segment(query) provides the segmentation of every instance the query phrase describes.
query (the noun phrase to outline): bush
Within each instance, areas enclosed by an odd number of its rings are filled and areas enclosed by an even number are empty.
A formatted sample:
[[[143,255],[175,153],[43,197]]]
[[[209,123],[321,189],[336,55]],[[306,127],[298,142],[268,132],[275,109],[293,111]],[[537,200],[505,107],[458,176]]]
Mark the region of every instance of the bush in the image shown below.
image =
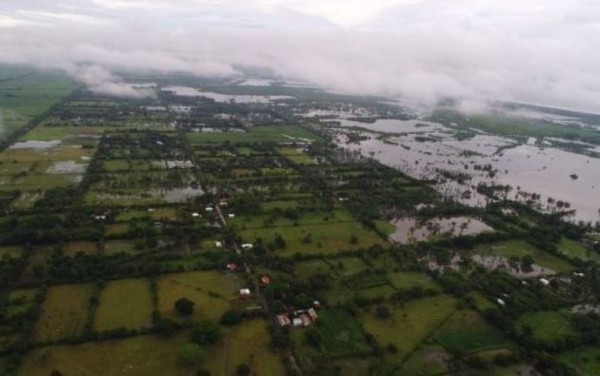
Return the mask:
[[[204,359],[204,354],[200,346],[194,343],[185,343],[178,349],[177,354],[180,360],[182,360],[185,364],[190,365],[197,365],[201,364]]]
[[[234,310],[227,310],[223,315],[220,322],[224,325],[234,325],[240,323],[242,320],[242,314],[240,311]]]
[[[195,327],[194,326],[190,332],[191,341],[195,343],[200,345],[205,344],[212,344],[216,343],[220,341],[222,337],[221,328],[216,324],[212,323],[208,321],[201,321]]]
[[[389,308],[385,305],[380,305],[378,306],[377,307],[375,313],[378,318],[382,319],[386,319],[390,317],[391,317],[391,312]]]
[[[188,316],[192,314],[194,309],[195,303],[190,300],[186,298],[181,298],[176,301],[174,306],[177,313],[183,316]]]

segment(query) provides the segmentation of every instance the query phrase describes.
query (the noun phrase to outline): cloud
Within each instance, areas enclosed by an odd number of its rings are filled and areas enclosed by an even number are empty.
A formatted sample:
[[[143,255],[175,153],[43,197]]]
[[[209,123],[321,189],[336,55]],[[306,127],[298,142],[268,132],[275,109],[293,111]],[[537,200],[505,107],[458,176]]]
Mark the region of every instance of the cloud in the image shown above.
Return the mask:
[[[531,0],[527,1],[455,0],[449,7],[446,0],[286,0],[168,0],[62,0],[55,5],[41,0],[8,0],[0,4],[0,62],[29,63],[62,69],[75,75],[82,66],[96,66],[110,72],[120,69],[164,72],[169,71],[185,72],[200,76],[223,77],[237,74],[236,66],[268,68],[281,77],[310,83],[331,89],[356,93],[388,95],[419,104],[432,104],[447,96],[463,97],[474,103],[479,99],[502,99],[550,105],[600,112],[600,37],[600,4],[584,0]],[[124,90],[113,74],[109,82],[112,91]]]
[[[100,94],[121,97],[140,98],[154,96],[155,92],[152,88],[138,87],[122,82],[107,70],[100,66],[96,65],[86,66],[78,67],[76,71],[72,72],[73,76],[85,84],[86,84],[90,91]]]

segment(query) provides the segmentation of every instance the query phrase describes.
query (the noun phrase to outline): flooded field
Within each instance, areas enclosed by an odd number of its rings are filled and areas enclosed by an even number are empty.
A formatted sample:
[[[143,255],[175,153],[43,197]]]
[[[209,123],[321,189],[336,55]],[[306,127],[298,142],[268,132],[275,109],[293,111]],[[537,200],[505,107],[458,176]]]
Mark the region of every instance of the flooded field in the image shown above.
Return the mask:
[[[191,87],[179,86],[163,87],[162,90],[171,92],[178,96],[195,97],[202,97],[209,98],[221,103],[228,103],[233,101],[237,103],[267,103],[278,100],[284,100],[295,99],[295,97],[279,95],[230,95],[204,91],[199,90]]]
[[[404,244],[427,240],[434,237],[453,237],[463,235],[473,235],[485,232],[493,231],[493,228],[478,220],[473,218],[461,217],[454,217],[450,218],[437,218],[421,223],[415,219],[411,218],[402,218],[391,222],[397,229],[390,237],[392,241]]]
[[[382,139],[378,134],[364,133],[369,139],[355,143],[347,143],[345,136],[338,136],[337,141],[340,146],[374,158],[417,178],[438,179],[440,170],[468,176],[462,183],[452,180],[446,180],[438,185],[438,189],[445,194],[472,205],[484,205],[487,199],[476,193],[475,188],[480,183],[507,185],[514,187],[509,197],[514,198],[518,192],[539,193],[542,197],[540,201],[541,209],[550,209],[545,206],[549,198],[568,202],[571,209],[576,209],[575,220],[594,221],[600,220],[600,159],[553,148],[539,146],[527,143],[521,144],[512,139],[484,134],[479,134],[469,139],[459,140],[441,124],[431,123],[425,138],[412,133]],[[371,124],[359,123],[361,127],[369,126],[371,130],[399,133],[412,129],[418,131],[417,124],[422,122],[385,121],[381,120]],[[344,124],[353,124],[358,123],[341,119]],[[467,190],[471,191],[469,195],[461,195]]]

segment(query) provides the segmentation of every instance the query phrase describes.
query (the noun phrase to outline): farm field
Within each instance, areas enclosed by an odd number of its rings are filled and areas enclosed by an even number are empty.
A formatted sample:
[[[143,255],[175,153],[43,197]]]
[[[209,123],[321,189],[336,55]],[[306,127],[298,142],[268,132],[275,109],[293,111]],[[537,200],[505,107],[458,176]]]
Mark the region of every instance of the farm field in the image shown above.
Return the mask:
[[[48,376],[54,369],[68,375],[94,376],[100,374],[110,376],[122,375],[124,368],[129,374],[136,375],[158,376],[169,375],[194,375],[196,370],[192,367],[181,365],[177,358],[176,352],[178,347],[185,342],[184,337],[164,338],[150,335],[126,339],[95,342],[72,346],[54,346],[37,349],[33,351],[25,357],[18,374],[24,376]]]
[[[596,347],[585,347],[581,348],[578,348],[558,355],[558,359],[577,374],[584,376],[592,376],[600,373],[600,348]]]
[[[516,325],[516,329],[522,331],[525,325],[531,328],[532,337],[536,340],[545,343],[550,343],[555,341],[564,339],[575,334],[575,331],[573,326],[567,317],[558,312],[549,311],[545,312],[539,312],[526,314],[519,318]]]
[[[476,311],[460,310],[453,314],[451,318],[437,331],[434,337],[436,341],[447,349],[452,353],[471,354],[488,350],[505,349],[515,347],[512,343],[506,339],[500,331],[486,322]]]
[[[286,255],[293,255],[294,253],[313,254],[326,254],[337,253],[344,250],[355,250],[361,247],[366,247],[375,244],[383,244],[376,234],[364,228],[360,223],[354,222],[346,222],[344,223],[324,223],[317,225],[310,225],[294,227],[286,227],[262,229],[252,229],[239,231],[239,233],[245,241],[252,242],[261,239],[268,241],[272,240],[276,231],[287,241],[287,247],[279,252]],[[356,242],[352,243],[352,236],[356,236]]]
[[[149,283],[146,279],[127,279],[122,280],[107,282],[105,287],[101,291],[99,299],[99,305],[94,320],[94,328],[98,331],[103,331],[121,328],[132,329],[138,329],[150,326],[151,322],[152,300]]]
[[[549,269],[555,272],[564,272],[572,270],[573,266],[559,258],[536,248],[532,245],[526,242],[518,240],[512,240],[510,241],[483,245],[476,248],[475,252],[483,255],[492,256],[502,256],[507,258],[516,257],[531,256],[536,264]]]
[[[83,285],[68,285],[56,286],[49,288],[41,310],[41,316],[37,323],[35,330],[35,340],[38,342],[48,342],[82,335],[86,323],[88,308],[93,292],[93,286],[89,284]]]
[[[175,319],[179,318],[174,309],[174,305],[177,300],[184,297],[194,302],[195,304],[193,316],[194,320],[203,320],[218,321],[225,311],[235,306],[236,299],[239,295],[239,290],[242,286],[241,282],[234,275],[215,272],[194,272],[164,275],[158,282],[158,292],[159,312],[162,317],[167,317]]]
[[[456,301],[453,297],[445,295],[439,295],[439,296],[417,300],[407,303],[403,308],[390,307],[392,313],[390,318],[386,319],[377,318],[373,312],[361,313],[361,317],[366,331],[374,335],[378,342],[383,346],[390,344],[395,345],[398,350],[395,362],[412,352],[417,345],[427,338],[433,335],[438,327],[453,315],[456,309]],[[400,337],[396,333],[403,333]]]

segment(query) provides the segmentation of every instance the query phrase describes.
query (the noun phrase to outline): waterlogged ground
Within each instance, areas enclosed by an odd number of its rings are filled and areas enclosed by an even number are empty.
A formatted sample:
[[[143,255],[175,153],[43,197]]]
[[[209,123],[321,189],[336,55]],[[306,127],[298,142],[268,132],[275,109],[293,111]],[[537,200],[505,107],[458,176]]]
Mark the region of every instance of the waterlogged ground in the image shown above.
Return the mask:
[[[420,241],[424,241],[437,236],[442,237],[451,237],[463,235],[474,235],[483,232],[490,232],[494,229],[479,220],[473,218],[461,217],[454,217],[450,218],[440,218],[432,219],[422,223],[412,218],[403,218],[395,220],[392,224],[396,227],[396,231],[389,237],[393,241],[406,244]]]
[[[221,103],[227,103],[233,101],[237,103],[268,103],[276,100],[289,99],[293,99],[295,97],[278,95],[230,95],[204,91],[199,90],[191,87],[179,86],[173,86],[169,87],[166,87],[161,90],[165,91],[169,91],[178,96],[195,97],[202,97],[209,98]]]
[[[370,139],[354,143],[347,143],[347,138],[341,134],[337,138],[338,144],[343,147],[377,159],[381,162],[394,167],[414,177],[432,179],[439,177],[439,170],[472,175],[471,180],[462,185],[451,179],[437,187],[441,192],[473,205],[484,205],[486,198],[476,193],[474,188],[481,182],[512,186],[511,199],[520,191],[542,194],[541,204],[545,204],[548,198],[569,202],[572,209],[576,209],[575,220],[594,221],[600,220],[600,159],[548,147],[544,148],[533,144],[520,144],[516,141],[508,138],[483,134],[479,134],[467,140],[458,140],[451,131],[440,124],[411,121],[389,120],[379,120],[371,124],[340,119],[342,123],[354,128],[358,126],[379,132],[394,133],[387,137],[383,137],[379,134],[365,133]],[[487,171],[475,170],[475,166],[483,166],[488,164],[497,172],[492,178]],[[471,197],[460,196],[466,189],[471,191]]]

